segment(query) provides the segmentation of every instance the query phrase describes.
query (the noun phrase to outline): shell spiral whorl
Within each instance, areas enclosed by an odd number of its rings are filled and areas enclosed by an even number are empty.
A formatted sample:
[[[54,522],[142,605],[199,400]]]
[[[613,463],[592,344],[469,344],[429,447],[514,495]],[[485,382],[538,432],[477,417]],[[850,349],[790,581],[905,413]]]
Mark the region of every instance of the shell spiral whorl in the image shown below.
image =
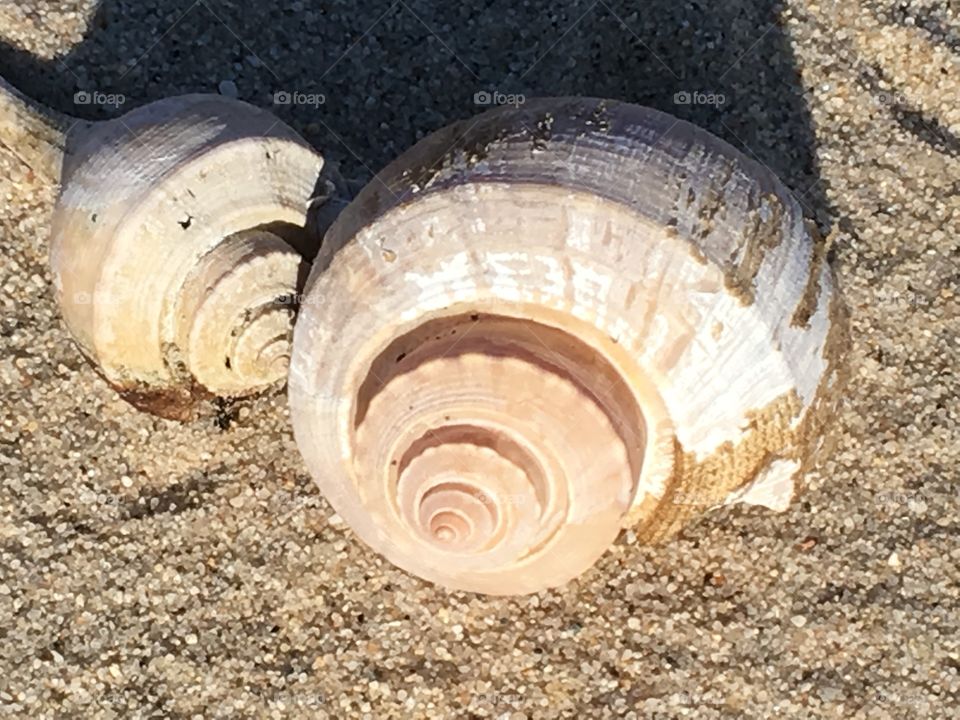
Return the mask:
[[[293,303],[308,268],[297,252],[281,238],[303,239],[308,207],[324,161],[302,138],[269,113],[242,102],[218,96],[188,95],[144,105],[116,120],[93,124],[67,143],[61,192],[52,221],[51,262],[65,321],[84,352],[93,360],[104,377],[137,406],[178,420],[194,417],[198,399],[212,395],[236,397],[256,392],[282,380],[289,360]]]
[[[262,230],[243,231],[225,239],[202,258],[186,280],[179,296],[179,305],[176,315],[178,344],[185,369],[202,385],[213,393],[227,396],[241,394],[271,385],[285,377],[289,362],[294,314],[292,292],[298,287],[307,267],[300,255],[276,235]]]
[[[642,437],[642,430],[620,422],[606,382],[614,371],[577,338],[529,319],[475,313],[440,317],[396,339],[373,365],[360,390],[352,449],[362,493],[377,493],[390,499],[389,527],[414,547],[427,577],[431,568],[452,564],[472,574],[478,586],[491,593],[504,582],[503,567],[516,566],[510,583],[522,584],[531,566],[560,565],[569,578],[589,567],[616,536],[619,518],[627,511],[635,488],[629,455]]]
[[[383,171],[338,218],[328,232],[308,282],[295,331],[288,389],[295,435],[306,464],[334,508],[366,543],[409,572],[448,587],[497,594],[527,593],[562,584],[590,567],[626,525],[645,543],[664,539],[712,507],[740,501],[782,510],[794,495],[794,482],[813,460],[840,386],[839,352],[845,334],[832,274],[796,203],[775,177],[708,133],[654,110],[596,99],[548,99],[490,112],[428,136]]]

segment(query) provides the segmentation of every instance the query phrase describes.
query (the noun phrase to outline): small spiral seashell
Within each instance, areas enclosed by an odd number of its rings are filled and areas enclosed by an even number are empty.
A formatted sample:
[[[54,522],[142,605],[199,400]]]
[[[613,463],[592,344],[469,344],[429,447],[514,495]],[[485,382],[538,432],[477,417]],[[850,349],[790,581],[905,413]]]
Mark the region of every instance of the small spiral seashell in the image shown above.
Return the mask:
[[[794,199],[771,173],[706,132],[660,112],[607,100],[543,99],[518,108],[498,109],[430,135],[394,162],[336,219],[312,271],[295,334],[288,389],[296,439],[308,467],[335,509],[367,544],[402,568],[446,587],[496,594],[528,593],[562,584],[589,568],[626,526],[645,543],[664,539],[710,508],[738,501],[784,509],[818,449],[839,388],[844,326],[840,300],[814,228],[806,224]]]
[[[308,209],[324,160],[300,136],[269,113],[242,102],[217,95],[189,95],[153,102],[110,121],[90,123],[63,116],[35,105],[5,85],[0,85],[0,141],[18,153],[30,166],[61,186],[52,220],[50,260],[62,315],[73,336],[107,381],[138,406],[164,416],[186,419],[194,415],[197,400],[211,395],[230,397],[247,395],[281,383],[286,377],[296,295],[309,266],[293,245],[302,242]]]

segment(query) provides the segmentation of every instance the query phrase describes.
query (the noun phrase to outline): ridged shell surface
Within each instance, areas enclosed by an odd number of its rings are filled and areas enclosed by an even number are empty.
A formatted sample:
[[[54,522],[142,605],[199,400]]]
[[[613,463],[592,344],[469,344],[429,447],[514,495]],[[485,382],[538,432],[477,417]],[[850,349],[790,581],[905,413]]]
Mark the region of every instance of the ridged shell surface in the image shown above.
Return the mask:
[[[189,95],[151,103],[110,122],[96,123],[72,142],[63,167],[61,192],[52,223],[51,262],[64,319],[86,354],[92,358],[108,381],[151,410],[176,416],[188,408],[195,394],[242,395],[284,379],[296,288],[307,267],[296,252],[280,238],[286,231],[304,227],[308,205],[323,159],[275,116],[242,102],[212,95]]]
[[[844,331],[843,314],[821,241],[786,189],[768,171],[706,132],[661,112],[602,99],[544,99],[461,122],[429,136],[392,164],[355,199],[330,230],[310,278],[295,335],[289,390],[296,439],[308,466],[332,504],[364,541],[406,570],[449,587],[498,594],[526,593],[561,584],[587,569],[626,525],[647,543],[666,538],[711,507],[741,501],[783,510],[794,495],[795,481],[811,465],[838,392]]]

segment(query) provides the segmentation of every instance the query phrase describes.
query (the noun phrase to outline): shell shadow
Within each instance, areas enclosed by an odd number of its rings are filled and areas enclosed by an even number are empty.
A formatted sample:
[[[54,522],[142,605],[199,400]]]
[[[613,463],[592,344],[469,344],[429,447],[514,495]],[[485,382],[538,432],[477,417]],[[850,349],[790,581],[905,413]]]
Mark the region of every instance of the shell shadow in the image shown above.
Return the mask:
[[[421,136],[451,122],[472,116],[496,103],[536,96],[579,95],[610,98],[648,105],[704,127],[773,170],[793,192],[809,215],[825,226],[834,220],[816,162],[816,140],[791,48],[780,22],[781,3],[770,0],[734,4],[661,0],[579,0],[557,5],[494,0],[476,4],[434,4],[426,0],[301,2],[282,10],[270,3],[234,3],[223,0],[105,0],[90,19],[85,38],[64,57],[44,61],[0,40],[0,73],[31,96],[65,112],[89,119],[112,118],[136,105],[175,94],[224,90],[272,111],[306,137],[341,169],[352,193]]]

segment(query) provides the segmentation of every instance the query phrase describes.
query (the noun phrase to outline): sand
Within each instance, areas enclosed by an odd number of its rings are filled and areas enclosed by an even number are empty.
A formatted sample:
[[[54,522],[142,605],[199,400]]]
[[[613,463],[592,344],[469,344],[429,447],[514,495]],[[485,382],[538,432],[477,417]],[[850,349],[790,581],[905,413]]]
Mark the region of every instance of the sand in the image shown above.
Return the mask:
[[[84,118],[106,118],[152,99],[192,91],[230,93],[273,110],[331,157],[355,189],[424,133],[477,112],[478,91],[523,95],[591,94],[649,104],[705,126],[778,172],[834,241],[833,260],[851,312],[851,384],[836,423],[837,450],[807,480],[803,497],[783,515],[744,506],[715,511],[664,547],[641,547],[627,531],[592,570],[563,589],[504,600],[441,590],[397,570],[365,548],[326,504],[299,460],[282,394],[215,408],[186,426],[139,413],[117,397],[82,359],[57,314],[47,262],[48,220],[55,193],[0,148],[0,643],[0,718],[477,717],[528,718],[949,718],[960,705],[958,354],[960,350],[960,11],[940,2],[648,2],[329,2],[124,1],[26,0],[0,4],[0,74],[37,99]],[[76,103],[79,90],[125,97],[113,106]],[[315,96],[313,102],[274,104],[277,91]]]

